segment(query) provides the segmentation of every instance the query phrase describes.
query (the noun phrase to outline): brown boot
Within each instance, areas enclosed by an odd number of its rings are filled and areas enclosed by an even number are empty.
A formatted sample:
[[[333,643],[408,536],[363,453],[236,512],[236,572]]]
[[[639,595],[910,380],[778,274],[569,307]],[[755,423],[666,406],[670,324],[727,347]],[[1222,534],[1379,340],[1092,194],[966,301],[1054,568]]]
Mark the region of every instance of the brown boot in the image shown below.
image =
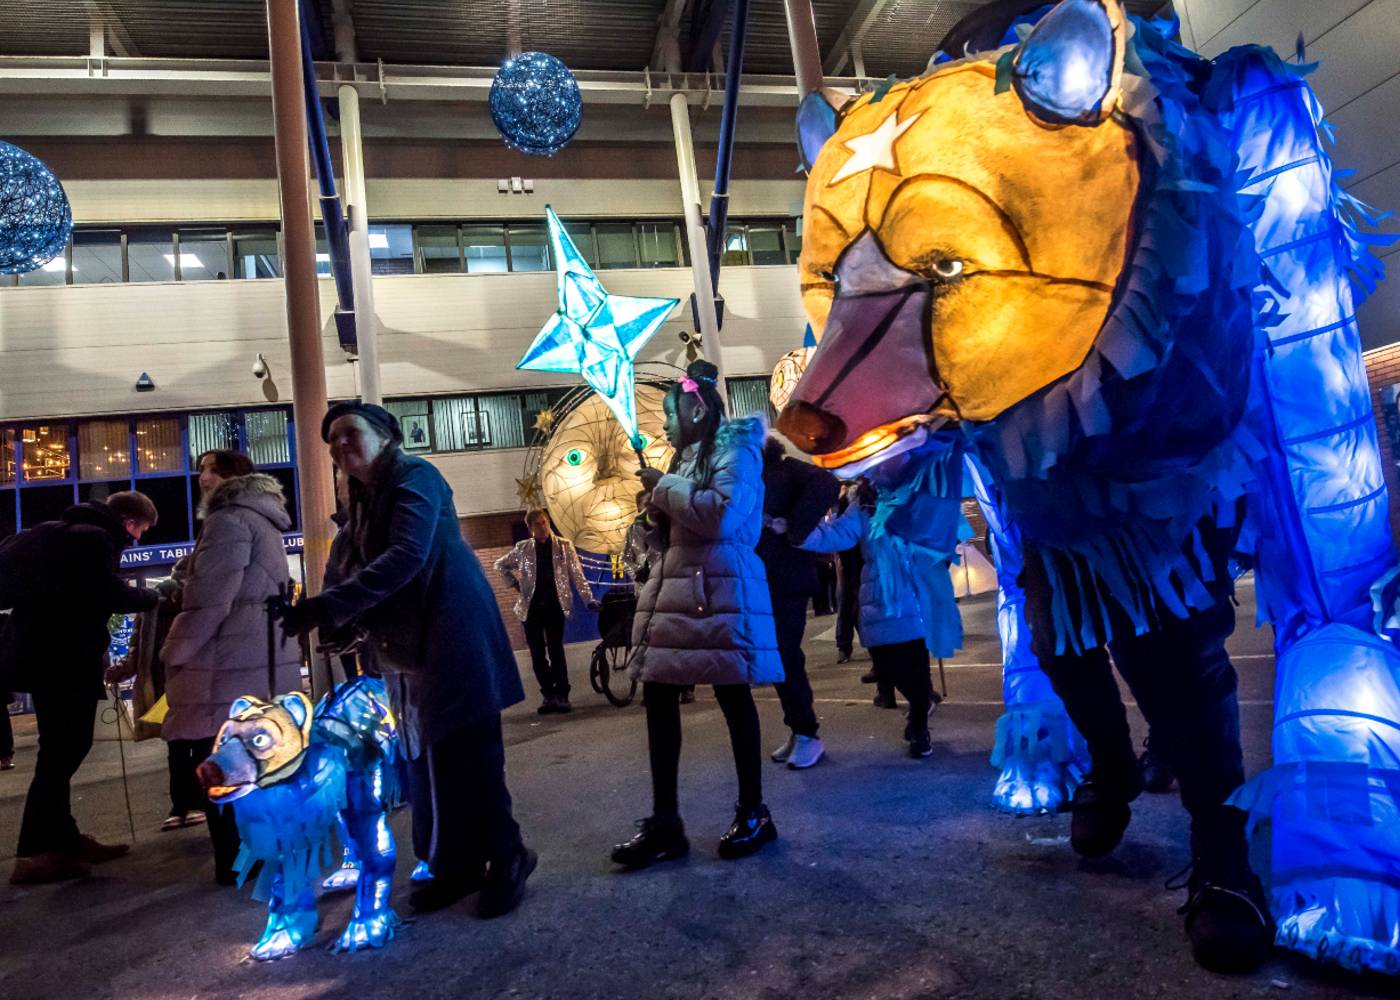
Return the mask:
[[[89,864],[97,864],[112,860],[128,853],[130,846],[125,844],[113,845],[102,844],[88,835],[82,835],[76,855],[76,860]]]
[[[50,851],[31,857],[16,857],[10,882],[14,884],[42,884],[78,878],[90,874],[91,869],[88,864],[54,851]]]

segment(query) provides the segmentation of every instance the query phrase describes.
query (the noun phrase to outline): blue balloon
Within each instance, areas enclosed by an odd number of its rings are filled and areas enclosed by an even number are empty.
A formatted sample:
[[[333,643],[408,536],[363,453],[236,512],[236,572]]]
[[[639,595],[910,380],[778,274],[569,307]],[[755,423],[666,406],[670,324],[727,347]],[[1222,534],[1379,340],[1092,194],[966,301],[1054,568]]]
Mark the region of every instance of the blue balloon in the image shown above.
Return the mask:
[[[582,99],[576,79],[560,60],[544,53],[530,52],[506,60],[494,80],[488,97],[492,119],[507,144],[527,154],[549,156],[563,148],[576,134],[582,119]]]
[[[62,253],[70,237],[72,225],[71,209],[65,193],[53,172],[34,156],[8,143],[0,142],[0,274],[24,273],[38,269]]]

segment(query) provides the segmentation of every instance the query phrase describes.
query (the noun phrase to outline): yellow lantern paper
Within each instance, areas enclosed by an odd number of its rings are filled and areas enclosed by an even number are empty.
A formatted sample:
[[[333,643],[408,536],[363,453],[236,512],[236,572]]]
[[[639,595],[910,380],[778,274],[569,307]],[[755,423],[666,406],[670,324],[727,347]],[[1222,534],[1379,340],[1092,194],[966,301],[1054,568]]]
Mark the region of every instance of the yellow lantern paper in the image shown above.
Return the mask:
[[[620,554],[636,511],[636,496],[641,488],[637,475],[641,466],[624,430],[604,400],[596,393],[558,421],[541,458],[539,479],[545,504],[560,534],[582,550],[607,555]],[[647,462],[653,467],[666,469],[673,452],[663,433],[663,391],[648,385],[636,386],[636,413]]]
[[[780,413],[789,401],[803,372],[815,349],[814,347],[805,347],[785,354],[775,367],[770,380],[770,399],[775,411]]]

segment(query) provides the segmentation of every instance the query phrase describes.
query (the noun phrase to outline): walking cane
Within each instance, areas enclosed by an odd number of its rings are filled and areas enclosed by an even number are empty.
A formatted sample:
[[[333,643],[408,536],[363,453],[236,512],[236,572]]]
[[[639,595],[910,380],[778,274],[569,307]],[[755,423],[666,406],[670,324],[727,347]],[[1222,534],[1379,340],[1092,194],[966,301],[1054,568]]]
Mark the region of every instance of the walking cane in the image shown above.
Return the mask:
[[[940,657],[938,661],[940,676],[940,683],[942,690],[942,695],[945,699],[947,696],[946,677],[944,670],[944,660]]]
[[[287,605],[287,585],[283,583],[279,585],[277,594],[268,596],[265,601],[267,613],[267,640],[269,699],[277,694],[276,665],[277,641],[275,633],[275,623],[284,616]],[[281,640],[285,645],[285,634]]]

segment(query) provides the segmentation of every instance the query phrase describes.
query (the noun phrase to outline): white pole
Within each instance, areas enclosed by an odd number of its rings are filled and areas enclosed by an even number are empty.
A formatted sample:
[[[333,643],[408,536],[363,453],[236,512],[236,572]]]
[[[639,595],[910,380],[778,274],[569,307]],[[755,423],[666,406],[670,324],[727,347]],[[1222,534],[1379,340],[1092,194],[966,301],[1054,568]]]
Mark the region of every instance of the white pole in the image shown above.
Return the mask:
[[[700,196],[686,94],[674,93],[670,100],[670,105],[686,227],[704,354],[719,370],[717,385],[721,398],[727,400],[727,387],[705,236],[700,206]]]
[[[383,399],[377,345],[377,321],[374,309],[370,250],[368,240],[364,166],[358,95],[353,86],[346,85],[339,87],[339,97],[345,197],[349,237],[353,294],[358,348],[360,395],[363,402],[381,405]]]

